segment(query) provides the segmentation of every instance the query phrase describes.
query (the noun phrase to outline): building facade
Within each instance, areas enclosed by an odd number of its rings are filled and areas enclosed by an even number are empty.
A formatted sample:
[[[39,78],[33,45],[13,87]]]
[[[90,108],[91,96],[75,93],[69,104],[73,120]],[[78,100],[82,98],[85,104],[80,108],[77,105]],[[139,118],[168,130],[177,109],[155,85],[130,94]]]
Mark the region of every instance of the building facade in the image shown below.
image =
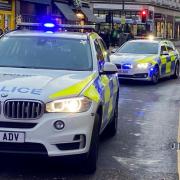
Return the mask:
[[[86,24],[95,22],[96,20],[92,10],[90,8],[88,1],[74,0],[16,0],[16,23],[23,22],[41,22],[42,18],[49,16],[54,19],[59,23],[78,24]]]
[[[15,25],[15,0],[0,0],[0,29],[3,29],[1,30],[6,31],[14,29]]]
[[[100,24],[104,24],[104,26],[108,26],[107,17],[108,14],[111,14],[113,18],[112,24],[118,26],[124,24],[130,24],[131,30],[135,35],[139,35],[143,34],[143,31],[154,33],[156,36],[171,39],[180,39],[180,0],[128,0],[124,1],[120,0],[90,0],[94,11],[94,15],[97,17]],[[145,23],[142,23],[142,19],[141,14],[144,10],[147,14],[147,19]]]

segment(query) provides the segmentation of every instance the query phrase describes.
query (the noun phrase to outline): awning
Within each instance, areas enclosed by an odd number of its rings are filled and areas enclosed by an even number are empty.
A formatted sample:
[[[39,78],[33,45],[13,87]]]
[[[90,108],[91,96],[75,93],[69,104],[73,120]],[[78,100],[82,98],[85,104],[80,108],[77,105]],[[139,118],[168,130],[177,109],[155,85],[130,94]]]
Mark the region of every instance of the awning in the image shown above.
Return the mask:
[[[51,1],[53,0],[20,0],[23,1],[34,3],[43,4],[47,5],[51,5]]]
[[[97,19],[90,8],[81,7],[81,10],[85,15],[88,19],[89,22],[97,22]]]
[[[61,12],[65,17],[67,20],[72,21],[77,21],[78,20],[75,14],[72,10],[70,6],[67,4],[56,2],[55,3],[55,4]]]

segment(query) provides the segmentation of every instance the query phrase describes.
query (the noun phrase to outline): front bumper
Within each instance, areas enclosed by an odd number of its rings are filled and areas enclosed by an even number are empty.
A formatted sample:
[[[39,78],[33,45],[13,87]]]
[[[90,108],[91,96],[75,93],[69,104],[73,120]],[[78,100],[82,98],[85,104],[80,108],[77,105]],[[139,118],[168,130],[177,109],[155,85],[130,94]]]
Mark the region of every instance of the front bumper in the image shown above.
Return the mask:
[[[136,68],[128,69],[119,69],[118,78],[121,79],[125,79],[138,80],[147,81],[151,81],[152,77],[153,70],[150,70],[154,68],[153,67],[149,67],[146,69],[139,69],[135,67]]]
[[[11,120],[11,121],[7,119],[9,125],[6,128],[1,126],[1,124],[5,122],[0,121],[0,127],[0,131],[11,132],[25,132],[25,143],[14,143],[0,142],[0,152],[7,153],[31,154],[45,154],[49,156],[49,157],[58,156],[74,155],[87,153],[89,150],[94,122],[94,118],[95,118],[93,114],[95,114],[97,108],[97,104],[93,102],[91,108],[88,112],[71,114],[69,113],[46,113],[39,119],[31,121],[28,120],[24,121],[22,120],[16,121],[17,124],[21,123],[21,128],[17,127],[13,127],[14,121],[16,120]],[[60,130],[55,129],[54,124],[58,120],[63,121],[65,125],[64,129]],[[22,124],[26,124],[28,122],[28,124],[36,124],[31,127],[25,126],[23,128]],[[11,125],[12,122],[12,127]]]
[[[132,74],[130,75],[124,74],[118,74],[118,78],[121,79],[125,79],[138,80],[147,81],[151,81],[151,78],[149,74],[147,73],[140,73],[136,74]]]

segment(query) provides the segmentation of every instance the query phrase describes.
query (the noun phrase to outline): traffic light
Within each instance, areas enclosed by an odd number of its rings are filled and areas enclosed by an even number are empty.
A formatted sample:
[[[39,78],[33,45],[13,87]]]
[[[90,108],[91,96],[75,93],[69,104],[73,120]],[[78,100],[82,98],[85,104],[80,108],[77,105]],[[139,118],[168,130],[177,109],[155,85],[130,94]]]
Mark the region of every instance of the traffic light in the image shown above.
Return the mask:
[[[141,19],[142,23],[146,23],[147,19],[147,14],[148,16],[147,10],[142,10],[141,15]]]

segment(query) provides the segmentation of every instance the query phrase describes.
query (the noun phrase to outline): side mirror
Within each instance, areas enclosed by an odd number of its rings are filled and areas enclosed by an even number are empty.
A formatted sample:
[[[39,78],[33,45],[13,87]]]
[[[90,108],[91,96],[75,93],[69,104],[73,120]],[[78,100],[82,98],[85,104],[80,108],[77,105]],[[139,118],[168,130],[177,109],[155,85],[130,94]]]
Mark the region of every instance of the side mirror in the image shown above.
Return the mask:
[[[168,51],[165,51],[161,52],[161,55],[165,55],[165,56],[169,55],[169,52]]]
[[[114,53],[118,50],[115,48],[111,50],[111,53]]]
[[[114,74],[118,72],[118,70],[115,64],[114,64],[110,62],[105,62],[102,70],[101,74]]]

